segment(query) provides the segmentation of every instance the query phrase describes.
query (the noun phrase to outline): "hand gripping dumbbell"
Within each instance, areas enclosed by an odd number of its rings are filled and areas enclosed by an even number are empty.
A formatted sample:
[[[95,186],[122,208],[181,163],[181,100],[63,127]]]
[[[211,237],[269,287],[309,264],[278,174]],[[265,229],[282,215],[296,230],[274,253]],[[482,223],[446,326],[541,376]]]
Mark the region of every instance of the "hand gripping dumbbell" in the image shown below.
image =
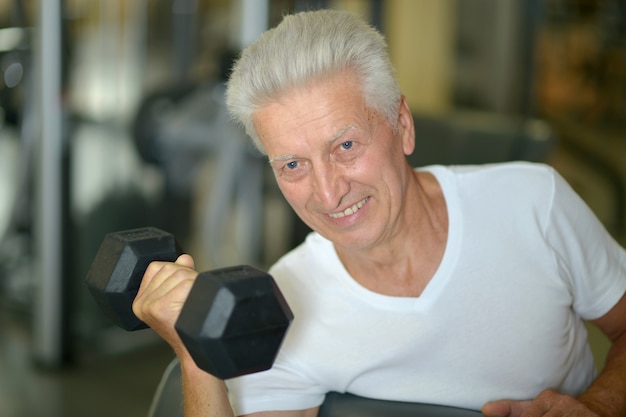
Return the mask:
[[[176,321],[175,329],[198,367],[219,378],[224,379],[269,369],[273,363],[293,316],[288,304],[271,276],[250,266],[243,265],[199,273]],[[132,310],[132,305],[147,267],[151,261],[175,261],[182,252],[173,235],[155,228],[150,227],[106,234],[86,277],[87,287],[107,317],[121,327],[130,331],[149,327],[136,317]]]

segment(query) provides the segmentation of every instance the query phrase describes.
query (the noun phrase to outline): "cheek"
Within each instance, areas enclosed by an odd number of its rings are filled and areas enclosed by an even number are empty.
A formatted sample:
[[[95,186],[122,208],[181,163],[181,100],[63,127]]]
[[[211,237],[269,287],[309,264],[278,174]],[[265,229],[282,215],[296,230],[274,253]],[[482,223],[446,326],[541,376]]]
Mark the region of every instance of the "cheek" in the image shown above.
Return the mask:
[[[294,210],[298,211],[300,207],[304,206],[306,201],[306,197],[307,193],[303,192],[304,188],[301,184],[297,184],[284,182],[277,180],[278,186],[285,199]]]

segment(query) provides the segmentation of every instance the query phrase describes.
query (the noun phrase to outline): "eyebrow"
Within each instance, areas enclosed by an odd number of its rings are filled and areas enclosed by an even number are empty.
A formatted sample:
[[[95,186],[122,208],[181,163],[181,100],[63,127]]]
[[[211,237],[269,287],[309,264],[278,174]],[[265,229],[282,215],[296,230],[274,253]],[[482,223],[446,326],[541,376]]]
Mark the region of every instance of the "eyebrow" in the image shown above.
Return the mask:
[[[358,128],[354,125],[348,125],[342,129],[333,137],[326,142],[329,145],[342,138],[349,130],[355,129]]]
[[[270,165],[271,164],[277,162],[286,161],[294,159],[298,158],[297,157],[296,155],[279,155],[269,160]]]
[[[348,125],[343,128],[335,135],[325,142],[329,145],[340,139],[350,130],[358,128],[354,125]],[[271,164],[277,162],[282,162],[297,159],[297,155],[290,154],[292,155],[286,154],[288,155],[278,155],[268,161]]]

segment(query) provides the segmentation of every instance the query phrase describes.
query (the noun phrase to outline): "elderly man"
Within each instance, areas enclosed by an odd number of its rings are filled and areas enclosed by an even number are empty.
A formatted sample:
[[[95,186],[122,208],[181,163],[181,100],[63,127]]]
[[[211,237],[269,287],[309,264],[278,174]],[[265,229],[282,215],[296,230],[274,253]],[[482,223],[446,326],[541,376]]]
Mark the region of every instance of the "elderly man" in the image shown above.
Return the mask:
[[[182,365],[186,416],[316,416],[327,391],[349,392],[371,398],[432,403],[478,409],[488,416],[625,416],[626,412],[626,252],[610,238],[583,202],[553,170],[543,165],[519,163],[464,167],[429,166],[413,170],[404,157],[415,150],[412,114],[398,87],[382,36],[361,20],[345,12],[321,11],[290,15],[243,52],[232,73],[227,92],[229,108],[262,152],[267,154],[280,189],[299,217],[315,231],[270,269],[294,311],[296,317],[272,369],[225,382],[199,371],[172,327],[196,275],[191,257],[183,255],[174,263],[155,262],[148,267],[133,310],[172,346]],[[593,321],[614,343],[604,370],[596,377],[583,320]]]

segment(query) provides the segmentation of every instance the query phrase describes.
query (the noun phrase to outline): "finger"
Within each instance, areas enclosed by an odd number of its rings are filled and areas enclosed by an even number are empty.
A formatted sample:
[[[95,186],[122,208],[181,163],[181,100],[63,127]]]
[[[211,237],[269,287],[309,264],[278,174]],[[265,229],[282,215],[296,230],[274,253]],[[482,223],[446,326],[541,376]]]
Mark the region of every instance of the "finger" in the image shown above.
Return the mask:
[[[187,255],[187,258],[182,258],[182,264],[163,261],[154,261],[149,264],[143,276],[140,288],[140,292],[142,289],[155,288],[161,286],[162,284],[183,269],[189,272],[195,272],[193,269],[188,267],[189,264],[193,264],[193,259]]]
[[[193,279],[187,279],[183,280],[171,280],[167,281],[162,285],[154,289],[145,299],[138,302],[133,305],[144,318],[153,318],[159,321],[168,322],[172,322],[177,318],[192,287],[193,283]]]
[[[187,272],[197,274],[194,269],[195,265],[194,259],[189,254],[183,254],[178,257],[175,262],[155,261],[150,263],[144,275],[144,279],[148,279],[152,285],[161,286],[165,280],[170,280],[173,275],[179,276],[181,269]]]
[[[139,285],[138,291],[135,297],[136,300],[144,297],[146,293],[150,292],[151,288],[159,285],[158,277],[160,276],[162,269],[166,266],[167,262],[152,261],[148,266],[144,272],[141,281]]]
[[[528,401],[498,400],[500,401],[495,401],[484,404],[481,411],[485,417],[521,417],[524,412],[531,402]]]
[[[184,266],[191,269],[195,269],[195,263],[193,258],[188,254],[184,254],[182,255],[181,255],[177,258],[176,263],[177,264]]]
[[[145,289],[143,296],[150,299],[157,299],[163,297],[174,298],[175,296],[173,290],[181,285],[190,288],[194,281],[197,274],[194,270],[179,267],[173,263],[169,266],[164,266],[154,278],[151,285]],[[185,300],[187,294],[185,294]]]
[[[521,417],[533,417],[537,416],[554,417],[558,417],[567,416],[571,417],[578,416],[598,416],[572,396],[561,394],[553,390],[548,389],[541,392],[527,408]]]
[[[156,301],[169,295],[169,300],[174,300],[175,294],[168,293],[182,282],[187,282],[184,288],[190,287],[198,273],[192,269],[175,263],[155,261],[151,263],[146,270],[138,291],[133,302],[133,309],[138,317],[141,317],[150,311]],[[184,263],[190,264],[189,259],[183,259]],[[181,300],[185,301],[188,291]]]
[[[151,261],[148,265],[142,277],[141,286],[146,287],[152,285],[154,280],[161,276],[162,270],[167,267],[170,262],[160,261]],[[156,284],[158,285],[158,281]]]
[[[147,282],[142,284],[136,298],[152,301],[166,296],[171,299],[174,294],[169,294],[172,289],[176,287],[181,283],[186,282],[185,287],[191,287],[197,275],[196,271],[190,268],[175,263],[161,262],[150,266],[151,270],[146,275],[154,274],[145,278]],[[189,259],[182,261],[189,263]],[[185,300],[188,292],[182,300]]]
[[[163,266],[157,275],[152,279],[152,284],[144,288],[141,294],[136,297],[132,306],[134,313],[141,319],[146,322],[152,327],[159,322],[173,322],[178,316],[195,280],[196,272],[192,270],[178,266],[170,263],[171,267]]]

